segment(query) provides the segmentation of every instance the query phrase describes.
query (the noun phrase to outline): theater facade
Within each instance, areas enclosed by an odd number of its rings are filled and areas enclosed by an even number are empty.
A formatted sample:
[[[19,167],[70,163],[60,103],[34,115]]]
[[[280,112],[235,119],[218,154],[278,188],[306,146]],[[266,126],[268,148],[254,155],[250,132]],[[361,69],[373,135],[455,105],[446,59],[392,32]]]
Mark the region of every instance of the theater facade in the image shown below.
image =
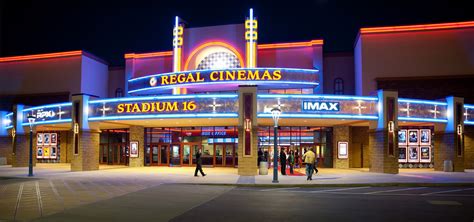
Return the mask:
[[[368,94],[349,95],[326,93],[323,86],[326,77],[323,65],[323,40],[287,43],[258,44],[259,23],[251,10],[243,24],[239,24],[194,28],[187,28],[178,17],[174,22],[172,51],[125,54],[124,97],[106,98],[86,93],[72,94],[67,102],[29,106],[17,104],[9,111],[1,111],[2,125],[2,148],[12,150],[8,154],[13,166],[27,166],[29,139],[33,140],[35,162],[51,163],[71,162],[71,171],[98,170],[100,164],[119,164],[134,167],[148,166],[179,167],[196,165],[195,153],[200,149],[203,153],[203,165],[211,167],[236,167],[239,175],[258,175],[257,163],[259,151],[273,156],[274,123],[271,111],[275,107],[282,111],[277,125],[278,150],[295,151],[298,161],[306,150],[314,148],[321,168],[340,168],[367,167],[373,172],[398,173],[399,168],[433,168],[437,170],[463,171],[474,159],[466,150],[472,150],[472,135],[465,132],[465,128],[474,125],[474,105],[465,104],[463,98],[453,96],[431,99],[401,97],[396,90],[377,89]],[[43,57],[18,57],[2,58],[4,63],[49,58]],[[84,54],[80,51],[67,54],[50,54],[51,58],[65,58]],[[29,138],[29,116],[35,117],[33,138]]]

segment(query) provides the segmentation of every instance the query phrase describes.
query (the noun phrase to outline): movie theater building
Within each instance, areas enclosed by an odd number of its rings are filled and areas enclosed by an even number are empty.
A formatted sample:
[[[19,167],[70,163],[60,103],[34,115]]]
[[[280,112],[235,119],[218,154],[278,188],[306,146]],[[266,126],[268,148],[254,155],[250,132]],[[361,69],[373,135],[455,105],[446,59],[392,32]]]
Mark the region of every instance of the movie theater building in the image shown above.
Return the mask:
[[[398,173],[399,168],[432,168],[436,170],[463,171],[467,168],[474,168],[474,150],[473,146],[474,104],[471,86],[474,78],[474,22],[371,28],[361,29],[356,40],[353,53],[323,53],[324,41],[319,39],[301,42],[263,44],[258,42],[260,24],[251,11],[242,24],[188,28],[176,17],[171,51],[125,54],[125,68],[109,68],[106,62],[85,51],[76,51],[0,58],[1,99],[0,158],[15,167],[28,166],[29,141],[33,139],[35,163],[71,163],[71,171],[98,170],[100,164],[119,164],[134,167],[148,166],[179,167],[196,165],[195,153],[201,148],[203,164],[210,167],[237,167],[239,175],[258,175],[257,158],[259,150],[273,156],[274,123],[272,109],[281,109],[277,127],[278,149],[294,150],[300,158],[307,149],[315,149],[321,168],[369,168],[371,172]],[[28,136],[32,125],[33,137]],[[30,124],[29,119],[32,115],[35,121]]]

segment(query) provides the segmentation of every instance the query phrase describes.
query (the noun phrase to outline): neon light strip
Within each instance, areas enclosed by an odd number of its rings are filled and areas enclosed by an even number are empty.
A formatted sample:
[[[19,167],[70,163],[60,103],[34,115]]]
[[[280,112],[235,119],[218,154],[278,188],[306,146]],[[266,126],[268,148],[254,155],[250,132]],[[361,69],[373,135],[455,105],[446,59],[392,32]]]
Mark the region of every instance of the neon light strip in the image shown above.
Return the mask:
[[[188,114],[184,113],[182,114],[161,114],[139,115],[119,116],[97,117],[89,117],[88,119],[89,121],[108,120],[118,120],[137,119],[141,119],[162,118],[179,118],[177,119],[186,118],[234,118],[238,117],[238,113],[206,113]]]
[[[13,125],[9,125],[11,126],[6,126],[5,129],[12,129],[13,127]]]
[[[224,81],[222,82],[212,82],[196,83],[182,84],[167,86],[159,86],[143,88],[134,90],[128,91],[128,93],[132,93],[156,89],[167,89],[176,87],[189,86],[205,85],[224,84],[244,84],[248,85],[257,84],[270,84],[295,84],[304,85],[319,86],[319,83],[307,82],[282,81]]]
[[[152,100],[156,100],[177,99],[185,99],[206,98],[236,98],[239,96],[236,94],[196,94],[192,95],[184,95],[168,96],[164,96],[142,97],[135,97],[115,98],[109,99],[95,100],[89,101],[89,104],[103,103],[116,102],[137,101]]]
[[[28,109],[23,109],[23,112],[25,112],[33,110],[49,108],[59,107],[72,106],[72,102],[69,102],[67,103],[53,104],[41,106],[26,108]]]
[[[464,108],[473,109],[474,109],[474,105],[468,104],[464,104]]]
[[[456,22],[450,23],[428,24],[417,25],[399,26],[391,26],[383,27],[365,28],[361,28],[360,32],[363,34],[366,33],[383,33],[392,32],[413,31],[420,31],[431,30],[444,29],[463,28],[474,27],[474,21],[470,21],[466,22]]]
[[[267,67],[268,68],[262,67],[258,67],[260,68],[243,68],[223,69],[217,69],[197,70],[193,70],[178,72],[173,72],[157,74],[148,75],[146,76],[129,79],[128,82],[131,82],[143,79],[147,79],[152,77],[156,77],[164,75],[178,74],[185,73],[198,72],[217,71],[239,70],[278,70],[276,69],[285,70],[291,70],[295,71],[310,72],[307,74],[314,74],[315,72],[319,72],[319,69],[307,69],[291,68],[287,68]]]
[[[173,33],[173,39],[177,40],[175,41],[173,45],[173,71],[175,72],[180,71],[178,68],[178,40],[179,36],[178,33],[179,19],[177,15],[175,18],[175,26],[173,32],[177,32],[175,33]]]
[[[250,56],[249,63],[251,64],[247,64],[247,67],[255,67],[254,62],[253,56],[254,52],[253,39],[253,10],[254,9],[250,8],[250,20],[249,18],[250,26],[250,41],[249,52]]]
[[[82,55],[82,51],[80,50],[78,51],[61,52],[55,53],[40,54],[32,55],[18,56],[6,57],[0,58],[0,62],[22,61],[26,60],[43,59],[50,58],[54,58],[65,57]]]
[[[474,125],[474,121],[464,121],[464,124],[467,125]]]
[[[286,114],[282,113],[280,117],[297,118],[325,118],[344,119],[378,119],[378,116],[361,115],[357,115],[339,114],[341,115],[335,114]],[[272,118],[272,114],[270,113],[258,113],[257,116],[258,117],[268,118]]]
[[[124,58],[127,59],[132,59],[145,58],[156,57],[171,56],[173,55],[173,51],[165,51],[163,52],[144,53],[138,54],[133,53],[125,54]]]
[[[311,40],[313,41],[306,42],[302,42],[284,43],[266,44],[262,44],[258,45],[258,49],[267,49],[286,48],[305,47],[309,47],[315,45],[323,45],[325,41],[321,40]]]
[[[269,94],[261,94],[256,96],[258,97],[256,98],[297,98],[316,99],[332,99],[351,100],[361,100],[376,101],[379,99],[376,97],[370,97],[350,96],[328,95],[313,95],[303,94],[289,95]]]
[[[438,119],[424,118],[408,117],[398,117],[398,120],[404,121],[408,121],[425,122],[437,122],[446,123],[449,122],[445,119]]]
[[[399,98],[398,100],[399,104],[401,102],[407,103],[420,104],[437,105],[447,106],[447,103],[445,102],[441,102],[426,100],[411,99]]]
[[[9,116],[13,116],[13,112],[7,114],[4,116],[8,117]]]
[[[39,125],[48,124],[59,123],[63,123],[72,122],[72,119],[70,118],[68,119],[55,120],[43,121],[39,121],[32,124],[35,125]],[[29,125],[28,121],[27,123],[22,123],[22,126],[29,126]]]

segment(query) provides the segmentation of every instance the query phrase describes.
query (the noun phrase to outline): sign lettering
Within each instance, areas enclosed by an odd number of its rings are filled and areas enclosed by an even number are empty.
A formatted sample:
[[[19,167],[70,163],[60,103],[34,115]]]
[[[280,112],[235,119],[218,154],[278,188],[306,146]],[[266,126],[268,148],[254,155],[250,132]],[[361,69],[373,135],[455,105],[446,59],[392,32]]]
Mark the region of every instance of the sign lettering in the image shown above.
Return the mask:
[[[117,105],[117,113],[139,113],[160,112],[183,111],[192,111],[196,109],[196,105],[194,101],[173,102],[169,101],[163,102],[154,102],[132,103],[122,103]]]
[[[303,101],[302,106],[302,111],[338,111],[340,110],[340,106],[339,102],[319,102],[307,101]]]

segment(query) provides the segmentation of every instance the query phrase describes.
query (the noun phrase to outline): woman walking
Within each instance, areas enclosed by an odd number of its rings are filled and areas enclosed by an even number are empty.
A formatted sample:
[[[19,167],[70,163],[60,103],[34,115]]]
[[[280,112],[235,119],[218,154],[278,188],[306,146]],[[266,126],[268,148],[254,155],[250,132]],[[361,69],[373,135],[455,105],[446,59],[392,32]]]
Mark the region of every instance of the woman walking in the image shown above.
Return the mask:
[[[295,157],[294,152],[295,151],[291,150],[289,155],[288,160],[290,167],[290,174],[294,174],[293,169],[294,169],[295,161]]]

